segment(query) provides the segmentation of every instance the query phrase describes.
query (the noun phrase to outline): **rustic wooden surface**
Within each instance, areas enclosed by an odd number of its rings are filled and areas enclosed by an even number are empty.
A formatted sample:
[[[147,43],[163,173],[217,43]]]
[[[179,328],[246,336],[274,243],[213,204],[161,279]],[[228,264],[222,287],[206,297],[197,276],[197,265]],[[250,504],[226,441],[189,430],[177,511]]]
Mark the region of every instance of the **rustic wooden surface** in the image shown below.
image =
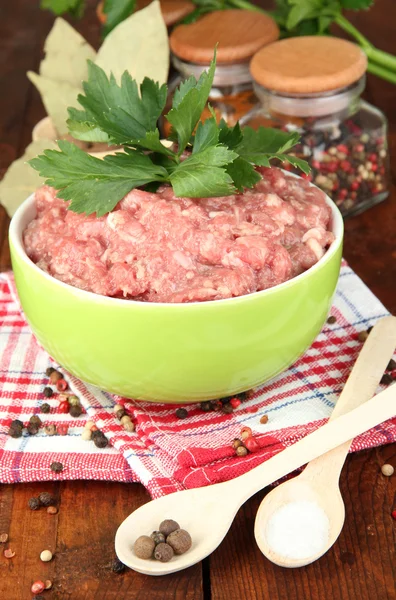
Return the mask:
[[[264,492],[259,493],[241,509],[226,539],[210,558],[182,573],[160,578],[151,578],[128,571],[121,575],[113,574],[109,567],[113,557],[113,541],[117,526],[131,511],[149,499],[141,485],[94,482],[76,482],[5,485],[0,486],[0,531],[9,533],[17,557],[9,561],[0,554],[0,598],[6,600],[25,600],[31,598],[30,587],[35,578],[52,579],[53,589],[44,593],[44,598],[83,600],[137,599],[226,600],[244,598],[251,600],[396,600],[395,523],[390,516],[395,504],[396,476],[389,479],[380,475],[380,465],[387,461],[396,465],[396,445],[355,454],[348,459],[341,478],[341,486],[346,505],[346,523],[340,538],[326,556],[307,568],[292,570],[278,568],[263,558],[254,543],[253,534],[254,515]],[[25,77],[26,70],[37,68],[44,39],[52,23],[52,15],[39,11],[39,0],[13,0],[0,5],[0,176],[30,141],[32,127],[44,114],[38,95]],[[394,189],[388,201],[346,222],[345,255],[351,265],[389,309],[396,314],[396,193]],[[378,0],[370,13],[352,14],[352,21],[377,45],[396,54],[394,27],[394,0]],[[394,182],[396,177],[396,87],[369,76],[366,97],[385,112],[389,118],[391,150]],[[60,501],[59,515],[49,517],[44,510],[36,513],[27,509],[27,499],[43,490],[53,492]],[[98,45],[99,36],[92,1],[79,29],[92,44]],[[8,219],[1,208],[0,213],[0,269],[8,269],[10,265],[7,237]],[[40,563],[39,554],[46,547],[55,552],[55,559],[49,564]]]

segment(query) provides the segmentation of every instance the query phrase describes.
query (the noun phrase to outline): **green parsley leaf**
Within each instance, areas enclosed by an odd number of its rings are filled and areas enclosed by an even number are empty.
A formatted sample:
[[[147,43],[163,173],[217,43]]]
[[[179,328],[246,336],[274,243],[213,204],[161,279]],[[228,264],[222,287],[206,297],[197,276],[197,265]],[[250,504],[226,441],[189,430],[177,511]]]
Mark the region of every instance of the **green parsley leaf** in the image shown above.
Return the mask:
[[[51,10],[55,15],[59,15],[67,13],[76,18],[81,18],[84,12],[85,0],[41,0],[40,8],[45,9]]]
[[[296,132],[289,133],[276,129],[260,127],[256,130],[246,126],[243,130],[243,140],[236,146],[235,150],[241,157],[250,162],[259,166],[269,166],[269,159],[272,155],[284,153],[292,148],[299,141],[299,134]]]
[[[226,167],[226,171],[231,177],[235,187],[239,192],[243,192],[245,188],[252,188],[261,180],[261,176],[255,169],[251,163],[240,157],[238,157]]]
[[[91,142],[101,142],[110,143],[110,139],[108,135],[98,127],[96,125],[94,121],[87,112],[70,107],[68,108],[69,118],[67,122],[69,132],[73,138],[84,141]]]
[[[105,0],[104,3],[103,11],[106,15],[106,21],[103,27],[103,35],[104,37],[114,29],[117,25],[123,21],[133,13],[135,9],[136,5],[136,0]]]
[[[165,116],[172,126],[178,142],[178,152],[179,157],[185,149],[198,122],[204,109],[212,86],[216,63],[216,52],[207,73],[205,70],[193,87],[193,77],[189,78],[185,84],[179,88],[179,92],[175,94],[171,111]]]
[[[374,0],[340,0],[343,8],[347,10],[347,9],[356,10],[366,10],[370,8],[374,3]]]
[[[222,119],[219,125],[220,130],[219,133],[219,142],[224,144],[231,149],[236,148],[241,142],[243,138],[243,135],[238,121],[234,127],[228,127],[224,120]]]
[[[208,147],[201,151],[193,154],[188,158],[180,163],[176,169],[170,174],[170,180],[176,196],[201,197],[219,196],[228,195],[235,191],[232,178],[223,167],[237,158],[237,154],[218,144],[217,146]]]
[[[167,181],[169,173],[162,167],[154,164],[147,155],[131,149],[126,149],[125,153],[119,153],[107,156],[102,160],[89,155],[70,142],[60,140],[58,144],[61,151],[53,150],[46,150],[43,154],[29,162],[46,180],[46,184],[58,189],[58,197],[71,201],[70,209],[78,213],[103,215],[112,210],[125,195],[133,189],[154,181]]]
[[[219,131],[215,116],[207,119],[204,123],[200,122],[197,127],[196,133],[193,142],[193,154],[200,152],[211,146],[216,146],[219,140]]]

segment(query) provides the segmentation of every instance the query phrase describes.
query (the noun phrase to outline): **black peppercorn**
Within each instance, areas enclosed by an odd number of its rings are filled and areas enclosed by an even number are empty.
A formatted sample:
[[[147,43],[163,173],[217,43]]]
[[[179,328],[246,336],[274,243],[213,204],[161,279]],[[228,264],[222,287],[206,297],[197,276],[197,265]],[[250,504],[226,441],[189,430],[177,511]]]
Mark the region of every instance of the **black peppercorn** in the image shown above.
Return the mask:
[[[219,400],[211,400],[210,402],[211,408],[212,410],[217,411],[221,410],[222,406],[222,402]]]
[[[43,403],[40,408],[41,412],[45,414],[49,413],[50,411],[50,405],[47,403]]]
[[[49,398],[53,396],[53,391],[51,387],[46,386],[43,390],[43,395],[47,398]]]
[[[387,374],[384,374],[381,379],[380,382],[382,385],[390,385],[392,382],[393,384],[393,379],[391,375]]]
[[[210,401],[205,401],[200,403],[200,407],[203,412],[208,412],[212,410],[212,407]]]
[[[117,557],[113,562],[111,568],[113,572],[119,574],[124,572],[125,570],[125,566]]]
[[[48,492],[43,492],[39,494],[38,498],[42,506],[48,507],[49,506],[55,503],[55,499],[53,495]]]
[[[178,408],[175,413],[177,418],[182,419],[186,419],[184,418],[188,417],[188,412],[186,409],[182,408]]]
[[[226,414],[231,414],[233,412],[233,408],[231,404],[229,402],[225,404],[223,404],[222,408],[222,412]]]
[[[96,437],[100,437],[104,435],[100,430],[96,430],[92,432],[91,438],[93,441]]]
[[[23,424],[20,420],[15,420],[11,422],[9,429],[9,435],[13,438],[18,438],[22,436]]]
[[[220,402],[223,404],[229,403],[229,401],[235,396],[227,396],[229,397],[224,397],[220,399]]]
[[[328,324],[332,324],[336,323],[336,317],[331,315],[331,316],[328,317],[327,322]]]
[[[118,419],[121,420],[123,416],[125,416],[127,414],[125,410],[123,408],[118,410],[117,410],[115,414]]]
[[[71,405],[69,409],[69,414],[73,417],[77,418],[78,417],[82,414],[82,409],[81,405],[77,404],[75,405]]]
[[[39,429],[35,424],[29,423],[27,426],[27,431],[29,435],[35,435],[38,433]]]
[[[393,359],[391,359],[388,364],[386,368],[387,371],[391,371],[396,370],[396,361]]]
[[[34,416],[30,417],[29,422],[30,424],[35,426],[39,428],[42,424],[42,422],[40,418],[36,415],[32,415]]]
[[[35,497],[31,497],[28,502],[28,505],[31,510],[38,510],[41,504],[39,498]]]
[[[53,472],[58,473],[62,472],[63,471],[63,467],[62,463],[58,462],[53,462],[52,464],[51,462],[50,468]]]
[[[51,377],[50,376],[55,370],[54,368],[50,367],[49,367],[46,369],[46,373],[47,377]]]
[[[108,441],[105,435],[103,434],[99,435],[101,436],[96,436],[93,439],[95,446],[99,448],[103,448],[107,447],[108,443]]]

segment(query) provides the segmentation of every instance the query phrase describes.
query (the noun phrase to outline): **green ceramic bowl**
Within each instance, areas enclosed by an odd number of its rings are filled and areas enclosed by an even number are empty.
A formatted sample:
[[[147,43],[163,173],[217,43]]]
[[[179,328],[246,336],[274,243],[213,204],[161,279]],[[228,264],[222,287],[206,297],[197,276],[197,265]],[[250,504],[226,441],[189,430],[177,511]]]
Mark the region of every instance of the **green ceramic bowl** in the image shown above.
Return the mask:
[[[313,267],[296,278],[270,289],[237,298],[200,303],[180,304],[145,303],[105,297],[77,289],[61,282],[42,271],[27,257],[22,242],[22,231],[36,215],[34,199],[31,195],[16,212],[10,225],[10,248],[17,289],[26,318],[40,343],[56,361],[76,376],[107,391],[136,399],[174,403],[198,401],[227,396],[262,384],[292,364],[309,346],[322,328],[331,305],[339,274],[342,247],[343,221],[338,209],[328,200],[332,210],[332,228],[336,239],[322,259]]]

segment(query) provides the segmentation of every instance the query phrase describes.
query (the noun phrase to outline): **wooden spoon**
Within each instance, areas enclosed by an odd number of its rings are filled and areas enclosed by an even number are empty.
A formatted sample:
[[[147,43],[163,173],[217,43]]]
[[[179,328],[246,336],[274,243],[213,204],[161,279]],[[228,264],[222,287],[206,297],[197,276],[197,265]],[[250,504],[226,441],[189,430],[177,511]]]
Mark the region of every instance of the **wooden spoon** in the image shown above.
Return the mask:
[[[392,386],[347,414],[342,414],[317,430],[244,475],[230,481],[206,487],[182,491],[154,500],[138,508],[122,523],[116,533],[115,546],[117,555],[124,564],[139,572],[150,575],[164,575],[184,569],[202,560],[217,548],[225,536],[240,506],[257,491],[314,459],[361,434],[396,414],[396,386]],[[181,527],[189,531],[193,541],[191,549],[183,555],[174,557],[169,563],[139,559],[133,552],[134,541],[141,535],[148,535],[158,528],[160,522],[168,517],[177,520]],[[377,361],[374,353],[369,364],[364,363],[364,371],[360,374],[361,385],[356,391],[357,396],[377,375],[380,369],[385,370],[386,363],[381,358],[381,366],[376,367]],[[380,332],[386,334],[387,361],[392,355],[395,341],[391,343],[387,336],[388,326],[393,329],[393,322],[386,318],[374,327],[370,335],[371,341],[368,345],[375,353],[379,344],[373,344],[371,340],[379,338],[377,332],[381,323]],[[359,399],[354,400],[359,405]]]
[[[255,535],[258,546],[265,556],[277,565],[287,567],[300,567],[311,563],[324,554],[336,541],[343,527],[345,516],[345,509],[339,486],[339,476],[349,450],[352,440],[350,440],[310,462],[301,475],[284,483],[273,490],[263,499],[258,510],[255,523]],[[378,322],[371,332],[356,362],[329,420],[337,419],[365,402],[373,396],[396,345],[396,317],[387,317]],[[302,557],[303,550],[299,548],[299,557],[292,558],[290,546],[293,541],[274,539],[279,548],[286,548],[289,555],[280,554],[268,541],[268,534],[271,518],[273,520],[275,511],[283,509],[283,524],[285,517],[285,506],[289,503],[302,502],[309,511],[309,504],[321,507],[328,519],[329,525],[328,537],[321,546],[319,538],[320,531],[312,532],[314,544],[321,549],[310,555]],[[291,531],[288,535],[284,525],[279,529],[277,535],[294,536]],[[272,532],[276,524],[272,520]],[[277,518],[282,519],[281,512]]]

